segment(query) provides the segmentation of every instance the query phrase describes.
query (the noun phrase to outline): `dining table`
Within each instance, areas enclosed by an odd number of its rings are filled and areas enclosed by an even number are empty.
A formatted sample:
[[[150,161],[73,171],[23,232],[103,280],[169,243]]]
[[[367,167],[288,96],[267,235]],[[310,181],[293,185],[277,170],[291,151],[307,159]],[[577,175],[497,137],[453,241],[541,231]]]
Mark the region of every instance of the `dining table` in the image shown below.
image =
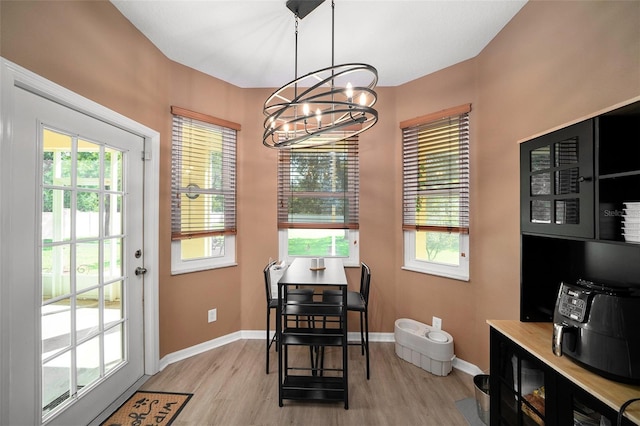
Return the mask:
[[[276,311],[276,326],[278,355],[279,405],[283,406],[282,399],[344,400],[345,409],[348,409],[348,374],[347,331],[347,288],[348,284],[342,258],[325,258],[320,261],[316,258],[295,258],[287,267],[278,283],[278,305]],[[308,375],[290,374],[290,370],[300,370],[291,368],[288,364],[288,348],[292,345],[307,345],[316,356],[311,355],[311,365]],[[330,375],[324,376],[323,371],[324,367],[319,367],[318,358],[324,351],[324,346],[337,346],[342,348],[342,368],[332,370],[341,372],[341,376]],[[287,296],[288,288],[312,288],[314,292],[313,299],[302,302],[290,300]],[[323,300],[322,289],[340,289],[342,297]],[[327,318],[333,318],[332,322],[338,326],[327,327]],[[290,317],[296,318],[293,326],[289,324]],[[309,321],[297,321],[301,317],[306,317]]]

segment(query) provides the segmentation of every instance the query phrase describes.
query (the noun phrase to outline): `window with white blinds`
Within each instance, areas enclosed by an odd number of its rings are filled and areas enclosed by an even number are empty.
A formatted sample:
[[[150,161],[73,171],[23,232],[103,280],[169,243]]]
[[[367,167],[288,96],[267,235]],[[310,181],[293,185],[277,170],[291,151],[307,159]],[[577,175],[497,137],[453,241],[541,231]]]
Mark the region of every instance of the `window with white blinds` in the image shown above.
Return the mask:
[[[173,121],[172,140],[172,173],[171,232],[172,240],[178,240],[236,234],[236,132],[241,129],[239,125],[202,114],[172,106]]]
[[[469,277],[469,136],[469,121],[470,103],[400,123],[403,134],[403,209],[404,269],[468,281]]]
[[[296,148],[279,150],[278,157],[278,229],[304,228],[309,229],[359,229],[359,180],[358,137],[353,137],[342,141],[313,148]]]
[[[424,117],[405,124],[410,124],[402,128],[403,138],[403,229],[463,233],[469,233],[469,122],[468,115],[470,105]]]

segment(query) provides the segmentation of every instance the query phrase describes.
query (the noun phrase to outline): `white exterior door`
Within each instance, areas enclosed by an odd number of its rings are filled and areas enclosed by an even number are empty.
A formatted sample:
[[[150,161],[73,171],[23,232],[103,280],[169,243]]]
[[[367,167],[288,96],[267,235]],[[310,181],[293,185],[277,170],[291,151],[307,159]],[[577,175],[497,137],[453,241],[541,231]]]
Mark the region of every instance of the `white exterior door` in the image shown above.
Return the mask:
[[[9,194],[3,194],[13,212],[8,236],[12,249],[6,266],[9,270],[10,301],[3,306],[10,306],[10,317],[9,358],[9,394],[9,424],[85,425],[144,374],[143,295],[143,274],[136,275],[136,269],[143,266],[144,139],[138,136],[17,87],[14,93],[14,145],[9,173],[12,183]]]

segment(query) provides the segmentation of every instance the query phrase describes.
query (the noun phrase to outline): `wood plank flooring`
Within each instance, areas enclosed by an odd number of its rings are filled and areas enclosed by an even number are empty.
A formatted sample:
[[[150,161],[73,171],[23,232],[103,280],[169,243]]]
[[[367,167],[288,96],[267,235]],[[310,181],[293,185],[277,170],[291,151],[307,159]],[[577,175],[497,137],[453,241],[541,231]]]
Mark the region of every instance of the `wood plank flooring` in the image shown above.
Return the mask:
[[[365,360],[357,346],[349,346],[349,409],[345,411],[343,403],[308,402],[285,400],[283,408],[278,406],[278,358],[273,346],[270,355],[270,374],[265,374],[265,349],[263,340],[241,340],[170,365],[147,381],[141,388],[145,390],[194,393],[192,398],[172,426],[219,425],[451,425],[467,425],[466,420],[455,407],[455,401],[474,396],[472,377],[455,369],[446,377],[435,376],[397,357],[393,343],[370,343],[371,349],[370,359],[371,379],[366,381]],[[301,347],[289,352],[294,362],[309,363],[309,351]],[[328,348],[326,354],[326,366],[339,360],[340,348]]]

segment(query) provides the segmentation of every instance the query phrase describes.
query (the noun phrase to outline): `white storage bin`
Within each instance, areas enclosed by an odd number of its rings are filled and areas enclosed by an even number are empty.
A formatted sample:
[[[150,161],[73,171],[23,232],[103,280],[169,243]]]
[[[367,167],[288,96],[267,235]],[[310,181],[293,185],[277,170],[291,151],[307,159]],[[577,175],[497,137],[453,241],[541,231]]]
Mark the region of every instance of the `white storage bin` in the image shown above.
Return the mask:
[[[453,337],[448,333],[411,319],[403,319],[396,320],[394,334],[396,355],[405,360],[435,375],[442,376],[448,375],[452,369],[452,363],[455,357]]]

